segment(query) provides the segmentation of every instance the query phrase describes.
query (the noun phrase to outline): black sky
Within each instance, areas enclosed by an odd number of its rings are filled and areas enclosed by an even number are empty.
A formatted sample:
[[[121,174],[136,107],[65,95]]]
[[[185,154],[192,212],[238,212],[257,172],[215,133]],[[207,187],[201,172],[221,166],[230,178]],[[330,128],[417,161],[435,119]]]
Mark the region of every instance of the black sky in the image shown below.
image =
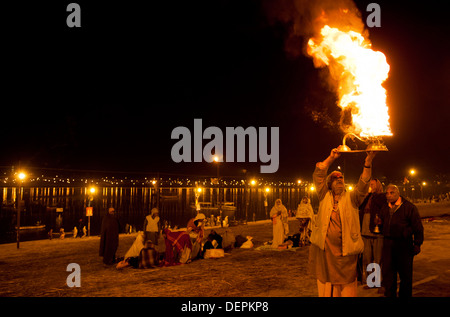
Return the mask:
[[[302,55],[294,57],[286,53],[284,44],[289,28],[282,23],[269,23],[262,1],[251,0],[204,0],[196,1],[78,1],[82,11],[82,28],[73,30],[66,26],[66,5],[72,1],[39,1],[10,4],[3,11],[4,52],[1,134],[0,166],[15,165],[20,160],[23,165],[58,168],[203,174],[215,173],[215,168],[207,163],[172,163],[170,151],[175,141],[170,139],[171,131],[178,126],[186,126],[193,132],[194,117],[203,119],[203,127],[218,126],[224,131],[227,126],[280,127],[280,165],[278,173],[271,177],[310,177],[316,162],[325,158],[331,149],[341,143],[343,134],[326,126],[321,120],[314,122],[310,111],[328,109],[330,118],[338,120],[339,111],[335,106],[335,96],[324,83],[320,71],[314,68],[312,60]],[[381,27],[368,29],[374,49],[383,51],[391,68],[386,84],[393,137],[384,139],[390,151],[378,155],[374,164],[375,175],[399,179],[413,166],[425,177],[449,172],[450,153],[448,124],[450,117],[450,67],[449,40],[450,28],[443,2],[377,1],[381,8]],[[244,167],[251,172],[258,172],[261,162],[242,164],[224,164],[221,170],[224,174],[239,175]],[[362,164],[365,155],[347,154],[338,162],[350,172]],[[356,1],[364,20],[367,15],[366,8],[371,1]]]

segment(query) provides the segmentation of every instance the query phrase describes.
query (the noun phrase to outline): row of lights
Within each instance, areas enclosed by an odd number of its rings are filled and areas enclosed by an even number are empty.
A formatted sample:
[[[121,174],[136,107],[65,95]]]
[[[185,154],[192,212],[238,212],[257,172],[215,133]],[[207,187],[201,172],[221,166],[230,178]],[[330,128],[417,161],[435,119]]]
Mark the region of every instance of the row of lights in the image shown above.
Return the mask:
[[[27,176],[24,172],[20,172],[16,174],[18,175],[17,176],[20,181],[23,181]],[[257,185],[257,181],[255,179],[251,179],[249,183],[253,187]],[[96,188],[91,186],[89,190],[91,194],[95,194]],[[313,185],[308,188],[311,192],[315,191],[315,187]],[[152,185],[156,185],[157,181],[152,179],[151,183]],[[270,192],[270,187],[265,187],[265,192]],[[410,174],[413,175],[415,174],[415,170],[411,169],[413,170],[410,170]],[[298,185],[302,185],[302,181],[298,179],[297,183]],[[348,190],[352,191],[353,190],[353,186],[348,186]],[[214,161],[218,162],[218,158],[217,155],[214,159]],[[201,192],[201,187],[198,187],[198,192]],[[422,185],[426,186],[426,182],[423,182]],[[243,179],[242,182],[246,182]],[[87,179],[86,182],[84,183],[87,183]]]
[[[124,179],[118,179],[114,178],[102,177],[101,180],[89,180],[85,178],[80,179],[81,183],[90,184],[88,183],[99,185],[99,182],[108,183],[112,185],[117,185],[122,184],[126,181],[128,181],[127,177]],[[30,182],[42,181],[45,182],[54,182],[52,183],[63,182],[69,184],[72,182],[76,182],[76,179],[64,178],[59,178],[59,176],[53,177],[46,177],[43,175],[40,177],[29,179]],[[183,180],[168,178],[168,180],[160,179],[160,185],[180,185],[180,186],[193,184],[190,179]],[[301,180],[297,180],[297,182],[285,182],[281,181],[275,182],[270,182],[270,186],[292,186],[296,184],[299,186],[308,186],[307,183],[302,182]],[[156,179],[150,180],[145,177],[145,181],[140,180],[136,179],[130,179],[129,181],[134,185],[141,183],[143,185],[150,184],[155,185],[159,182]],[[227,186],[230,185],[244,185],[246,181],[242,179],[243,180],[233,180],[229,181],[223,180],[222,183]],[[18,179],[21,181],[25,180],[28,176],[23,172],[19,172],[21,173],[16,173]],[[207,180],[195,182],[198,183],[202,183],[205,187],[208,183],[210,185],[217,184],[217,179],[216,182]],[[257,180],[253,179],[248,183],[252,186],[257,186]],[[8,182],[8,177],[4,178],[4,183]],[[262,186],[262,181],[259,181],[259,186]],[[267,184],[269,182],[264,182]]]
[[[257,185],[257,181],[253,179],[251,180],[250,180],[249,184],[253,187]],[[266,186],[264,189],[265,192],[270,192],[271,188]],[[314,186],[310,186],[309,189],[311,192],[315,191],[315,187]],[[202,187],[197,187],[197,192],[200,193],[202,192]],[[299,184],[301,183],[300,179],[299,181],[298,180]]]

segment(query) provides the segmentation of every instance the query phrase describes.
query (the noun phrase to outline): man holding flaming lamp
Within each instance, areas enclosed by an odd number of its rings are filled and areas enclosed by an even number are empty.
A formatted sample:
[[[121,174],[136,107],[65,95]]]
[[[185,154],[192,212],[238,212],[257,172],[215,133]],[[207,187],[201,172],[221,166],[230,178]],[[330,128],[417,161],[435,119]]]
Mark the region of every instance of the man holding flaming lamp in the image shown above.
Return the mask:
[[[317,163],[313,176],[313,180],[320,203],[316,221],[311,235],[310,262],[310,267],[317,279],[319,297],[332,296],[350,297],[357,296],[357,258],[364,248],[364,244],[361,236],[358,207],[363,201],[368,192],[371,174],[372,160],[377,152],[368,152],[365,159],[363,171],[354,190],[350,192],[345,191],[344,175],[339,171],[335,171],[327,176],[328,169],[335,160],[341,156],[340,147],[331,150],[330,155],[322,162]]]

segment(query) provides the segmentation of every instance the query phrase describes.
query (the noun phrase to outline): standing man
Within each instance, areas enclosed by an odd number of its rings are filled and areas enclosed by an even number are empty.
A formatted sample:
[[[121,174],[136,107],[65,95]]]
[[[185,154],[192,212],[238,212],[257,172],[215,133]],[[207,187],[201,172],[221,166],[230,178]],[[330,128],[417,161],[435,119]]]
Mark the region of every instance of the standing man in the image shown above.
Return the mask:
[[[400,280],[400,284],[399,297],[412,297],[413,257],[419,253],[424,239],[423,227],[417,207],[400,195],[398,187],[391,184],[386,187],[386,195],[387,203],[381,208],[382,228],[384,238],[382,258],[382,283],[385,288],[385,297],[397,297],[397,273],[399,274]]]
[[[319,208],[316,221],[311,235],[310,260],[311,271],[316,274],[319,297],[330,296],[357,297],[357,263],[358,255],[363,251],[364,245],[361,237],[358,207],[364,199],[368,191],[371,174],[372,163],[375,153],[371,152],[367,154],[364,164],[364,168],[355,189],[350,192],[345,191],[344,175],[337,170],[327,176],[328,169],[335,160],[341,156],[339,147],[332,150],[329,156],[322,162],[317,163],[313,175],[313,179],[319,198]]]
[[[99,251],[99,255],[103,257],[103,262],[108,265],[114,264],[115,260],[115,255],[118,247],[119,241],[119,222],[115,214],[114,208],[109,208],[107,214],[103,217],[101,227],[101,234]]]
[[[386,204],[382,183],[377,179],[371,179],[369,187],[369,193],[362,203],[359,207],[359,212],[362,238],[364,243],[364,250],[362,256],[362,283],[364,284],[367,279],[367,266],[371,263],[376,263],[381,266],[383,242],[383,236],[380,229],[381,219],[380,213],[381,205],[380,201],[384,201]]]
[[[145,240],[144,244],[149,240],[153,242],[153,244],[157,246],[158,244],[159,235],[160,229],[160,221],[159,212],[157,208],[153,208],[151,211],[150,215],[147,216],[144,222]]]

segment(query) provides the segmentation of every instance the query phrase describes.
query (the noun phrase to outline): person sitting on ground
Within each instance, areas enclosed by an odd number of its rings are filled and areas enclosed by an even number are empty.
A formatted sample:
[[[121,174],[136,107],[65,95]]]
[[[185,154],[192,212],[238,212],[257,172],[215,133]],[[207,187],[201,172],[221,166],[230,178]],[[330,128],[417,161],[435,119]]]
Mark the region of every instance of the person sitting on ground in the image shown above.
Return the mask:
[[[166,228],[163,231],[163,236],[165,239],[165,243],[166,247],[164,257],[164,261],[163,266],[170,266],[180,264],[185,264],[190,262],[190,256],[192,249],[192,245],[191,240],[188,233],[184,231],[173,232]]]
[[[148,240],[145,247],[140,251],[139,260],[139,268],[142,269],[154,268],[158,266],[159,266],[159,254],[155,249],[155,244],[150,240]]]
[[[212,229],[209,235],[208,234],[207,240],[204,245],[203,247],[202,258],[207,250],[210,249],[222,249],[222,236],[221,236],[216,232],[213,230]]]
[[[142,269],[151,268],[157,267],[159,263],[159,256],[157,251],[155,250],[153,242],[149,239],[144,245],[144,233],[141,231],[139,231],[135,241],[125,255],[123,260],[117,264],[116,268],[119,269],[130,266],[134,268],[138,268]]]
[[[196,217],[189,220],[187,225],[186,232],[191,238],[192,245],[191,260],[195,260],[201,251],[202,241],[204,236],[204,232],[205,216],[203,213],[198,213]]]
[[[136,267],[138,263],[138,259],[140,252],[144,247],[144,233],[141,231],[139,231],[136,238],[134,242],[127,252],[126,253],[123,260],[118,263],[116,267],[117,269],[125,267],[132,265],[130,266]]]

